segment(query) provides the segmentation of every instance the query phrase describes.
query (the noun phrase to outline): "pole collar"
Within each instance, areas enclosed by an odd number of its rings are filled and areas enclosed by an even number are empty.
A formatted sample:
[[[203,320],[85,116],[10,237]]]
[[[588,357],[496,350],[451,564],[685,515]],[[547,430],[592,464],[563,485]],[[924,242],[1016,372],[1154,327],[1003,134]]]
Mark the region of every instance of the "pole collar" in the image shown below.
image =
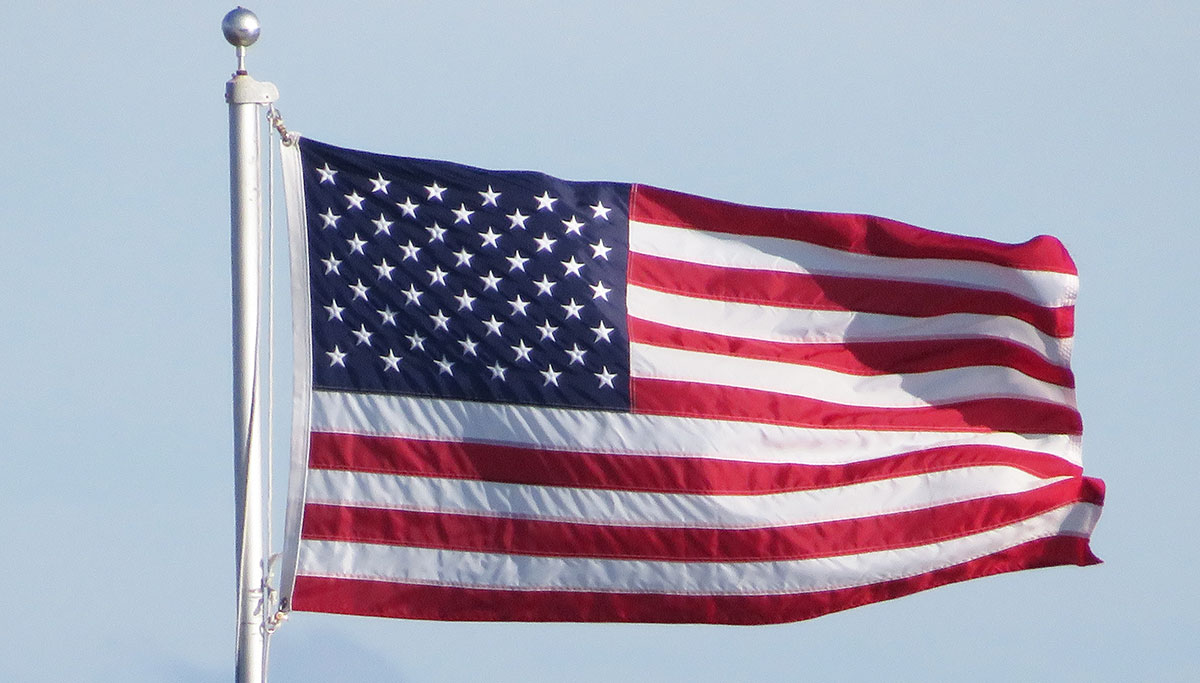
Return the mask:
[[[278,100],[279,96],[278,89],[274,84],[267,82],[260,82],[245,74],[237,74],[226,85],[226,102],[230,104],[270,104]]]

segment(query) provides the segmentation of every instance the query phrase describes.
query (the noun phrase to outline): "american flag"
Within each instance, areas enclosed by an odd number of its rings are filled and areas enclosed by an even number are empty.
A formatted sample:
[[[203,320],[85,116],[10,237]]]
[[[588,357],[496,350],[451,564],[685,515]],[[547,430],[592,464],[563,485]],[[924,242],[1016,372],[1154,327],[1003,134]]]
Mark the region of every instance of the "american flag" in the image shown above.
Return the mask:
[[[1031,567],[1098,563],[1087,543],[1103,502],[1103,483],[1081,473],[1079,417],[1069,365],[1077,274],[1061,243],[1044,236],[1016,246],[938,233],[875,217],[747,207],[636,184],[562,181],[540,173],[499,171],[343,149],[303,138],[285,150],[297,315],[298,409],[284,594],[292,609],[421,619],[753,623],[795,621],[956,581]]]

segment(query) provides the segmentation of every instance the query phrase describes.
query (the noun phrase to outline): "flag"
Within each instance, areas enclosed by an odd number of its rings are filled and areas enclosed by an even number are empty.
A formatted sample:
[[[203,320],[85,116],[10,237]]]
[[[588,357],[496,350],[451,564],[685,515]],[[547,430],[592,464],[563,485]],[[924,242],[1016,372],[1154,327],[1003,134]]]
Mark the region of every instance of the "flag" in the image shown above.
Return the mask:
[[[753,624],[795,621],[976,577],[1035,567],[1096,564],[1088,539],[1102,508],[1103,482],[1082,475],[1081,426],[1070,365],[1077,273],[1063,246],[1050,236],[1012,245],[934,232],[876,217],[749,207],[636,184],[563,181],[540,173],[500,171],[344,149],[301,138],[285,157],[293,256],[297,407],[284,582],[285,604],[295,610],[446,620],[682,622]]]

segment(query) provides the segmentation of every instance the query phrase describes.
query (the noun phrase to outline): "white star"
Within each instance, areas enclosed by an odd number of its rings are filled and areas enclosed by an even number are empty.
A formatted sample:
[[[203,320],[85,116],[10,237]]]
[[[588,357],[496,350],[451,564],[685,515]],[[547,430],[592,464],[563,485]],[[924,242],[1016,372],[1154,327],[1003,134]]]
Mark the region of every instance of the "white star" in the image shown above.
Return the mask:
[[[518,345],[516,345],[511,347],[516,355],[514,361],[522,360],[531,361],[529,354],[533,349],[525,344],[524,340],[519,340]]]
[[[606,386],[611,388],[615,388],[613,384],[613,379],[617,377],[617,375],[608,371],[606,366],[602,366],[602,373],[593,373],[599,379],[599,388]]]
[[[590,206],[594,212],[593,218],[598,218],[606,220],[608,219],[608,214],[612,209],[604,206],[602,202],[598,200],[596,204]]]
[[[448,331],[448,324],[449,316],[447,316],[439,309],[435,315],[431,315],[430,317],[434,324],[435,329],[440,329],[444,331]]]
[[[525,301],[519,294],[510,304],[513,310],[513,315],[526,315],[525,309],[531,302]]]
[[[548,363],[547,365],[547,369],[543,371],[539,371],[545,379],[544,386],[548,386],[552,384],[558,387],[558,378],[562,373],[554,370],[552,366]]]
[[[381,212],[380,216],[372,221],[376,227],[375,235],[382,233],[390,235],[390,228],[393,223],[387,220]]]
[[[385,372],[388,370],[399,372],[398,364],[402,358],[395,355],[393,350],[389,349],[389,353],[385,356],[381,354],[380,358],[385,362]]]
[[[380,264],[373,266],[379,272],[379,279],[391,280],[391,273],[395,268],[394,266],[390,266],[386,260],[382,258]]]
[[[584,265],[583,263],[577,261],[573,254],[568,261],[561,262],[565,270],[565,275],[569,276],[573,275],[581,278],[580,271]]]
[[[603,341],[610,342],[610,335],[614,329],[606,326],[603,321],[600,321],[596,327],[591,328],[595,334],[597,343],[603,339]]]
[[[459,311],[466,310],[472,310],[473,303],[476,298],[469,295],[469,293],[464,289],[461,294],[454,297],[459,303],[458,309]]]
[[[399,245],[399,247],[404,253],[404,260],[418,260],[419,248],[413,244],[410,239],[406,245]]]
[[[470,252],[468,252],[464,246],[457,252],[453,252],[457,260],[457,266],[470,266],[470,261],[473,256]]]
[[[572,216],[569,221],[564,219],[562,222],[566,228],[565,232],[568,234],[574,234],[579,235],[584,223],[580,222],[576,217]]]
[[[328,320],[332,320],[336,319],[342,321],[341,315],[344,308],[339,306],[335,300],[331,300],[331,304],[327,306],[323,306],[329,315]]]
[[[443,241],[443,236],[447,229],[442,228],[435,222],[432,226],[425,228],[430,235],[430,242],[439,241]]]
[[[362,204],[365,198],[358,195],[356,191],[352,191],[352,194],[344,195],[348,203],[348,207],[346,208],[363,209]]]
[[[506,370],[500,363],[498,359],[493,365],[488,367],[492,374],[492,378],[504,381],[504,377]]]
[[[406,215],[412,218],[416,219],[416,209],[420,206],[412,202],[411,197],[406,197],[405,202],[403,203],[397,203],[397,207]]]
[[[554,341],[554,335],[558,327],[550,324],[548,319],[543,324],[535,327],[541,332],[541,337],[540,341],[544,341],[547,339]]]
[[[340,351],[339,347],[335,345],[334,350],[326,353],[330,358],[330,367],[336,366],[334,365],[345,367],[344,360],[346,354]]]
[[[336,274],[340,274],[338,269],[341,261],[335,258],[333,254],[331,253],[328,259],[320,260],[326,267],[325,274],[335,273]]]
[[[498,207],[497,200],[502,194],[498,192],[495,192],[491,186],[489,185],[486,192],[479,192],[483,198],[483,206],[492,205],[490,206]]]
[[[443,374],[452,375],[452,367],[453,363],[449,361],[445,356],[440,360],[434,360],[435,364],[439,366],[439,374]]]
[[[506,215],[510,220],[510,229],[520,228],[525,229],[525,222],[529,217],[522,214],[518,208],[511,214]]]
[[[573,298],[570,298],[568,304],[563,305],[563,307],[566,312],[566,319],[574,318],[581,319],[579,313],[584,307],[583,305],[577,304]]]
[[[411,350],[423,350],[423,345],[425,338],[415,331],[412,334],[405,337],[409,342]]]
[[[409,288],[406,290],[401,290],[408,300],[408,304],[415,304],[419,306],[419,299],[422,294],[415,286],[415,283],[411,283]]]
[[[349,286],[355,293],[353,299],[354,300],[361,298],[365,301],[367,300],[367,292],[370,288],[362,283],[362,279],[358,279],[357,284]]]
[[[360,345],[365,344],[369,346],[371,337],[373,336],[373,333],[368,331],[365,326],[365,324],[361,325],[359,330],[350,330],[358,339],[356,343]]]
[[[593,292],[593,300],[602,299],[608,301],[607,296],[611,289],[604,286],[603,282],[599,282],[593,285],[589,285]]]
[[[470,217],[474,212],[474,211],[467,209],[463,203],[460,203],[460,208],[452,211],[456,215],[455,224],[459,223],[470,224]]]
[[[502,278],[496,275],[491,270],[485,276],[481,276],[481,280],[484,285],[484,291],[491,290],[498,291],[498,285]]]
[[[480,235],[482,242],[482,246],[489,246],[498,248],[498,240],[501,235],[502,234],[494,232],[492,228],[489,225],[487,232]]]
[[[584,363],[583,358],[586,353],[586,349],[580,349],[578,343],[574,344],[572,349],[566,350],[565,351],[571,358],[570,364],[574,364],[578,363],[582,365]]]
[[[431,279],[431,285],[438,284],[445,285],[445,278],[448,273],[440,268],[440,266],[435,266],[435,268],[427,271]]]
[[[503,324],[503,321],[497,319],[495,315],[492,315],[489,320],[481,321],[488,329],[488,335],[494,334],[498,336],[502,336],[500,331]]]
[[[548,191],[544,191],[543,195],[539,197],[535,197],[535,199],[538,203],[538,210],[546,210],[553,211],[552,205],[558,199],[549,195]]]
[[[377,177],[369,180],[373,184],[372,192],[379,192],[387,195],[387,188],[391,181],[384,179],[381,173],[378,173]]]
[[[425,186],[428,196],[427,198],[432,201],[442,201],[442,194],[445,192],[446,188],[440,186],[435,182],[431,185]]]
[[[315,170],[321,175],[320,183],[323,183],[327,182],[331,184],[336,184],[334,181],[334,176],[336,175],[337,171],[333,169],[326,163],[323,168],[319,168]]]
[[[364,254],[363,247],[367,242],[363,240],[355,233],[352,238],[347,241],[351,249],[351,254],[355,253]]]
[[[323,228],[336,227],[336,222],[340,216],[333,213],[331,208],[328,208],[324,214],[320,214],[319,217],[322,218],[324,223]]]
[[[552,248],[556,241],[555,239],[550,237],[544,232],[541,238],[535,238],[534,240],[538,245],[537,251],[539,252],[543,251],[552,252]]]
[[[539,295],[552,295],[551,290],[556,283],[552,281],[544,274],[540,281],[534,281],[533,283],[539,290]]]
[[[382,317],[382,325],[389,325],[396,326],[395,318],[398,313],[393,311],[386,305],[384,310],[377,310],[377,313]]]
[[[607,260],[607,255],[611,248],[605,245],[602,240],[598,240],[597,244],[590,245],[593,252],[593,258]]]
[[[477,356],[476,348],[479,344],[474,341],[468,336],[465,339],[458,342],[463,348],[463,355]]]
[[[513,255],[505,258],[510,262],[510,272],[517,270],[524,272],[524,266],[530,259],[524,256],[518,251],[514,251]]]

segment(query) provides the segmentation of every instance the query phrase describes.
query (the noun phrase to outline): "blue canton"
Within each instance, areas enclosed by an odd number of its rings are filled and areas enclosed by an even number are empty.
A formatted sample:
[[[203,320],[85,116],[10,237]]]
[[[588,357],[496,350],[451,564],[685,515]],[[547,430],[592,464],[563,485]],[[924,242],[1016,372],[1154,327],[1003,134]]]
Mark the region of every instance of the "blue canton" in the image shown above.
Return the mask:
[[[629,184],[567,181],[532,172],[495,172],[444,162],[369,154],[300,139],[308,226],[314,388],[391,393],[481,401],[612,409],[629,408],[629,350],[625,311]]]

